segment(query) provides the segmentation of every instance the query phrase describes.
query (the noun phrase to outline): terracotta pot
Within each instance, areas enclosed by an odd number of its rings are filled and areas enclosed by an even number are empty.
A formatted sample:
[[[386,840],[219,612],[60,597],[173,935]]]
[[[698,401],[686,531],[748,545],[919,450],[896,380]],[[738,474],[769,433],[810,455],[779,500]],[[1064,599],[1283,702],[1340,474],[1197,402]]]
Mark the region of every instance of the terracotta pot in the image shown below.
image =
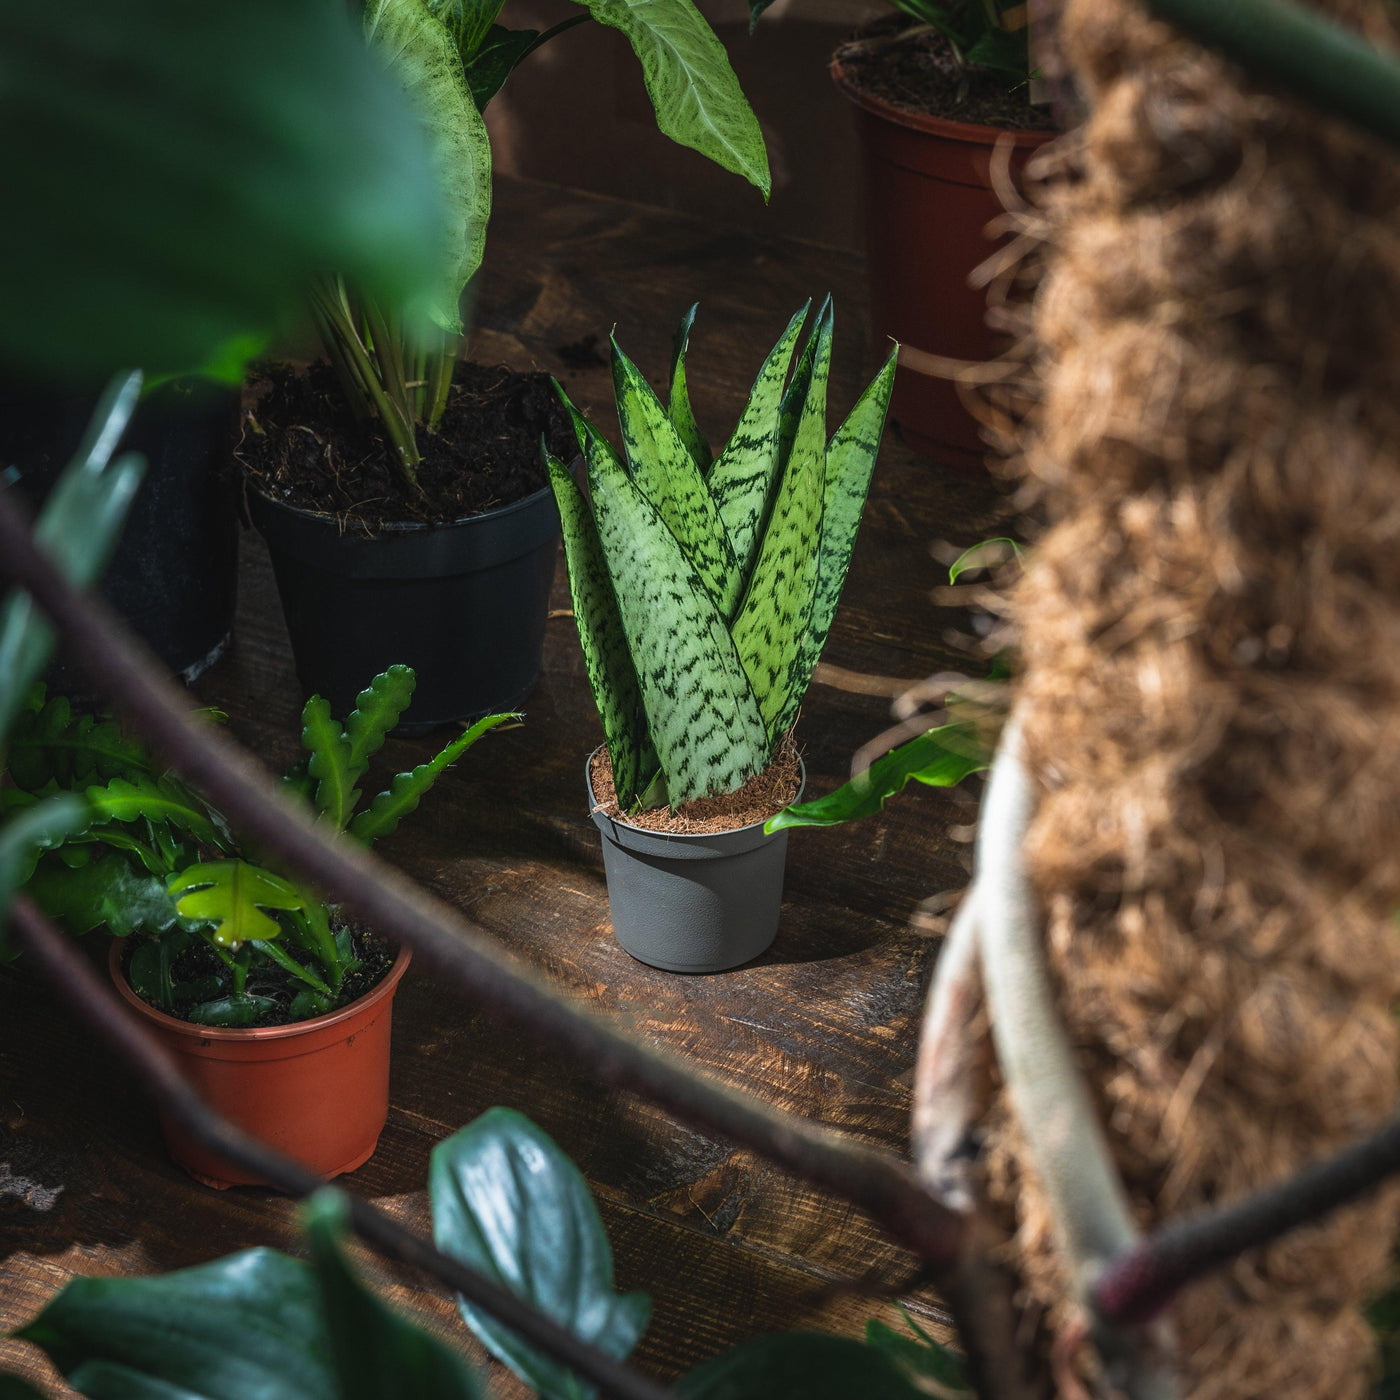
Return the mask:
[[[119,993],[174,1056],[187,1078],[209,1104],[244,1130],[320,1174],[330,1178],[358,1167],[372,1155],[387,1117],[392,999],[411,958],[410,949],[402,948],[386,976],[366,995],[338,1011],[294,1024],[267,1028],[213,1028],[182,1021],[151,1007],[131,989],[122,967],[124,939],[112,941],[108,968]],[[268,1184],[211,1153],[163,1115],[162,1126],[170,1155],[195,1178],[216,1188]]]
[[[985,325],[984,293],[968,286],[968,277],[998,246],[984,235],[984,227],[1003,210],[989,183],[992,152],[1000,137],[1012,137],[1011,172],[1017,178],[1028,156],[1056,134],[1050,131],[1010,131],[905,112],[859,89],[837,57],[829,70],[837,87],[853,104],[862,157],[873,340],[877,347],[891,336],[903,347],[890,410],[909,445],[943,462],[980,465],[985,453],[976,421],[962,404],[955,384],[920,367],[921,354],[967,361],[986,361],[1005,347],[1005,341]]]

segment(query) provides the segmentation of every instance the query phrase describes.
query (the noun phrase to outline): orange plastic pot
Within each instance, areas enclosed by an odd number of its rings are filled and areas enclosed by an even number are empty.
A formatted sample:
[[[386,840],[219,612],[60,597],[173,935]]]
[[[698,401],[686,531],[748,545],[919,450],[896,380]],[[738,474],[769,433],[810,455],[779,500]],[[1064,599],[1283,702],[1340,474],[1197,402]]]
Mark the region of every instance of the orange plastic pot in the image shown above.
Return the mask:
[[[932,372],[928,356],[975,362],[993,358],[1007,343],[985,325],[984,292],[967,285],[971,272],[997,249],[983,230],[1003,209],[990,183],[992,152],[999,138],[1012,137],[1011,174],[1017,178],[1029,154],[1056,134],[1049,131],[1013,131],[908,113],[860,89],[837,57],[829,69],[835,85],[853,104],[862,159],[873,338],[877,345],[892,337],[902,346],[890,411],[910,446],[938,460],[961,465],[980,465],[985,453],[976,421],[962,403],[955,383]]]
[[[178,1061],[185,1076],[211,1106],[247,1132],[321,1175],[332,1177],[358,1167],[372,1155],[387,1118],[393,995],[411,959],[410,949],[402,948],[387,974],[370,992],[344,1008],[303,1022],[268,1028],[226,1029],[200,1026],[174,1018],[148,1005],[131,989],[123,970],[123,940],[112,941],[108,968],[119,993]],[[215,1187],[269,1184],[209,1151],[162,1114],[164,1138],[172,1158],[198,1180]]]

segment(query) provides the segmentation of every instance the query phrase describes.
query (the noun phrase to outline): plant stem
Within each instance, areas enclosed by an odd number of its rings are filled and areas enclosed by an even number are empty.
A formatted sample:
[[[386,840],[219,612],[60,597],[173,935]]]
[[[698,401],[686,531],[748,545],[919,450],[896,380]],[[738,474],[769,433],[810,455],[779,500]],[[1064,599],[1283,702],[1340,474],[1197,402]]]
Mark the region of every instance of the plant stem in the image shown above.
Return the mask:
[[[563,20],[537,35],[536,39],[524,50],[516,60],[515,67],[544,44],[565,31],[592,18],[591,14],[584,12]]]
[[[146,1032],[68,939],[51,925],[26,896],[15,899],[10,912],[14,931],[35,964],[99,1035],[128,1063],[163,1110],[207,1149],[272,1183],[279,1190],[296,1197],[308,1196],[325,1185],[323,1180],[233,1125],[207,1106],[185,1079],[169,1051]],[[574,1336],[507,1289],[464,1264],[445,1255],[363,1201],[347,1194],[350,1222],[356,1232],[390,1256],[421,1268],[619,1400],[675,1400],[667,1389]]]

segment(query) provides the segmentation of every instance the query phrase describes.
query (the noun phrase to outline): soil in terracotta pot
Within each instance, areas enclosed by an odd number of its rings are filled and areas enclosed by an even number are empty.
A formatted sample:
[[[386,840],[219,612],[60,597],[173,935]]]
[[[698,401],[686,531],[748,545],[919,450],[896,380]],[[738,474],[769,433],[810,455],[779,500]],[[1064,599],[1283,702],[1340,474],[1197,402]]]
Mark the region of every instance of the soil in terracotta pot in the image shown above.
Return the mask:
[[[336,371],[320,361],[305,369],[284,365],[270,366],[253,385],[254,400],[244,408],[242,437],[236,456],[248,473],[268,495],[289,505],[333,514],[372,531],[390,522],[444,523],[507,505],[539,490],[548,483],[539,448],[542,433],[555,456],[566,462],[578,455],[575,437],[547,374],[459,362],[439,432],[419,428],[421,494],[411,491],[398,468],[396,451],[380,432],[353,419]]]
[[[1043,130],[1052,127],[1048,108],[1030,104],[1025,83],[1010,83],[1007,75],[993,71],[959,67],[947,39],[935,31],[898,39],[893,37],[914,26],[914,21],[903,15],[885,16],[862,28],[854,39],[841,46],[836,55],[850,80],[861,91],[909,113],[1013,130]]]
[[[203,1000],[209,1000],[227,990],[228,969],[203,937],[196,937],[171,962],[171,979],[177,991],[172,1008],[165,1008],[134,989],[150,1005],[181,1020],[189,1020],[192,1009]],[[395,951],[382,937],[354,925],[334,925],[333,933],[346,929],[350,934],[352,954],[360,965],[345,975],[341,988],[327,1010],[317,1015],[338,1011],[367,994],[382,980],[394,963]],[[291,1015],[291,1001],[306,985],[272,963],[263,961],[249,970],[245,992],[272,1000],[277,1008],[264,1013],[251,1024],[253,1028],[287,1025],[306,1018]],[[185,989],[197,990],[198,995],[179,995]]]
[[[599,810],[606,815],[643,829],[670,834],[710,834],[733,830],[768,819],[793,802],[802,787],[798,748],[790,736],[780,747],[771,765],[733,793],[707,797],[683,804],[673,811],[665,806],[633,814],[622,813],[616,796],[609,754],[605,745],[593,756],[590,767],[590,779]]]

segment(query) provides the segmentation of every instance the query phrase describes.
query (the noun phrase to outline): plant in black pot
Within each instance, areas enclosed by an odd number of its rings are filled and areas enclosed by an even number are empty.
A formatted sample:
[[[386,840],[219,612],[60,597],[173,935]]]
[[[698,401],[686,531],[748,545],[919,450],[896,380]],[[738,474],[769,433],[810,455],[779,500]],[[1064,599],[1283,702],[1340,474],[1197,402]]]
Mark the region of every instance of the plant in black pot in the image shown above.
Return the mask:
[[[896,339],[902,346],[891,411],[909,445],[941,461],[976,466],[985,454],[978,423],[965,405],[953,376],[961,365],[989,360],[1010,342],[1004,328],[988,326],[985,289],[970,283],[971,274],[997,249],[986,229],[1004,210],[992,182],[993,152],[1005,143],[1009,176],[1017,178],[1031,152],[1053,137],[1051,111],[1034,101],[1027,4],[996,0],[895,0],[896,13],[876,20],[838,49],[831,63],[832,79],[853,106],[862,156],[867,251],[874,332]]]
[[[612,363],[625,453],[621,458],[584,417],[570,406],[590,485],[587,498],[562,463],[546,454],[563,524],[571,589],[586,668],[607,741],[586,766],[590,809],[601,832],[615,932],[624,949],[644,962],[675,972],[716,971],[743,963],[765,951],[777,932],[787,835],[765,835],[763,821],[797,798],[803,770],[790,732],[835,615],[879,445],[894,372],[893,354],[828,443],[825,419],[833,317],[829,301],[818,313],[789,384],[785,381],[808,308],[796,314],[764,363],[729,443],[714,458],[694,422],[685,389],[685,350],[692,310],[681,327],[666,407],[615,343]]]
[[[67,791],[86,804],[86,821],[32,856],[25,889],[63,928],[77,935],[103,928],[113,935],[109,965],[119,992],[179,1060],[187,1076],[222,1112],[253,1133],[328,1176],[351,1169],[371,1155],[386,1117],[392,997],[410,957],[372,932],[344,922],[312,889],[273,870],[235,838],[221,816],[107,719],[75,714],[64,697],[50,698],[38,686],[11,731],[3,806],[13,816]],[[304,707],[302,739],[307,755],[284,781],[313,802],[323,821],[366,845],[394,830],[445,770],[483,734],[512,715],[488,715],[365,804],[360,787],[371,759],[413,697],[415,674],[400,664],[375,677],[343,724],[331,718],[329,702],[314,695]],[[217,1186],[248,1181],[169,1121],[165,1133],[173,1157],[198,1177]]]
[[[434,141],[441,184],[451,206],[436,295],[427,307],[401,308],[342,278],[326,277],[314,289],[311,306],[327,359],[304,374],[277,369],[247,413],[240,456],[249,474],[252,518],[269,542],[302,685],[347,705],[362,675],[404,658],[419,671],[419,691],[406,722],[417,729],[519,704],[537,679],[558,538],[558,517],[537,450],[542,432],[555,452],[570,457],[568,424],[544,377],[461,361],[460,296],[481,262],[491,199],[491,157],[482,110],[515,65],[556,33],[590,17],[625,32],[639,58],[661,130],[769,191],[769,173],[761,133],[718,40],[688,0],[660,0],[643,7],[582,0],[583,12],[544,34],[497,25],[500,1],[425,4],[422,0],[374,0],[364,9],[366,39],[412,96]]]

